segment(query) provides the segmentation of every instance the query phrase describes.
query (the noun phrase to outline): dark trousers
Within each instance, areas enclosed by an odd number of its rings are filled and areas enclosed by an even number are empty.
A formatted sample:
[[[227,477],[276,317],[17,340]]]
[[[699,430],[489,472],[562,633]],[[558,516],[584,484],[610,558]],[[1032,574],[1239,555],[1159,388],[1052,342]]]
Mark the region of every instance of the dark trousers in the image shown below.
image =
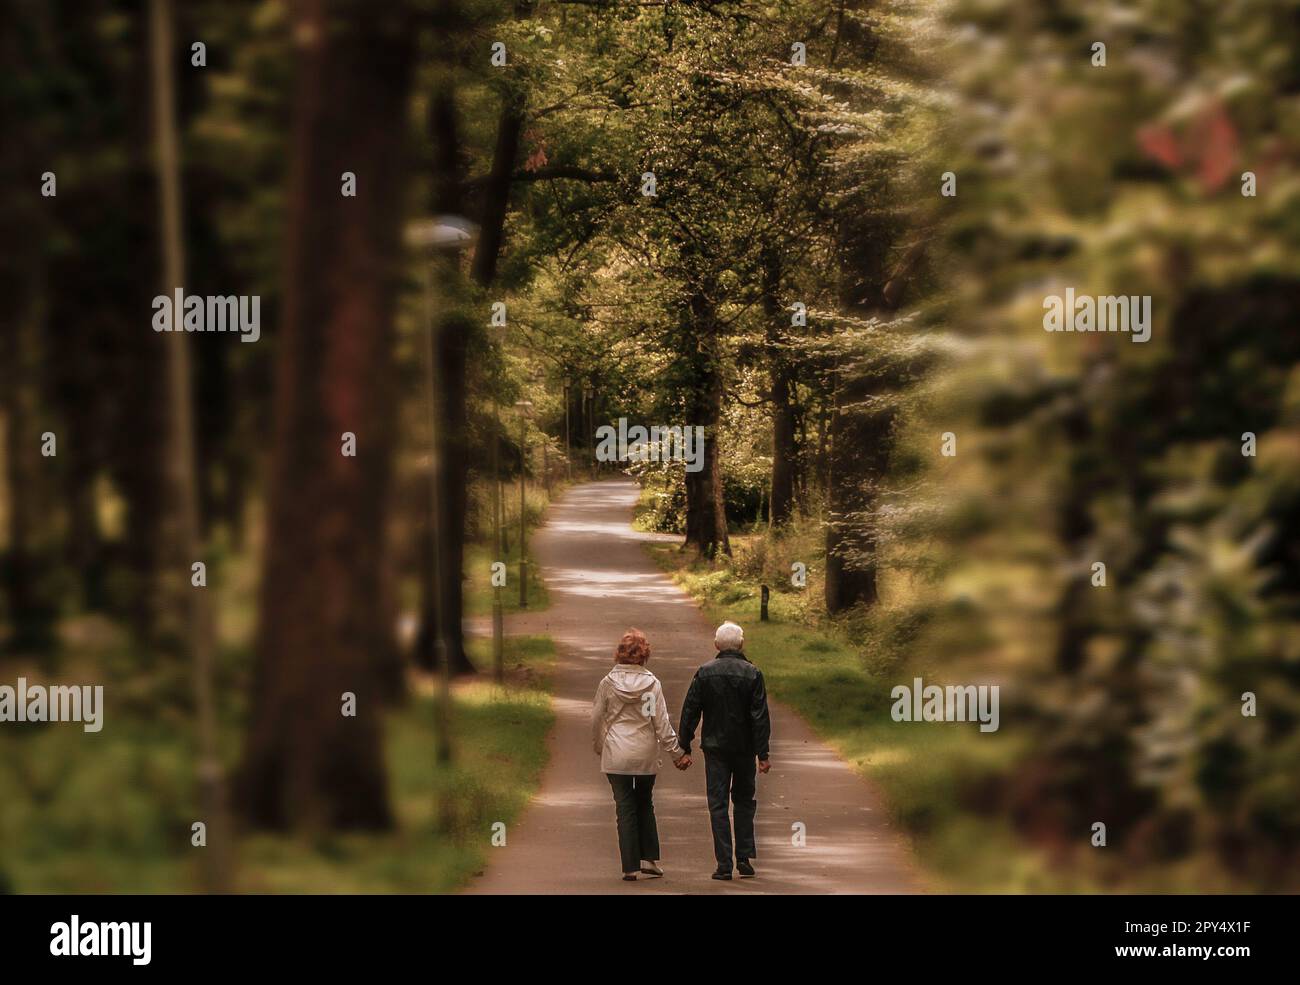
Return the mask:
[[[728,796],[734,808],[735,856],[739,859],[749,859],[756,856],[754,830],[756,778],[756,761],[754,756],[733,756],[705,754],[706,787],[716,857],[719,867],[732,868],[732,822],[728,815]]]
[[[639,872],[641,859],[652,861],[660,859],[660,850],[652,797],[655,775],[636,775],[606,774],[611,785],[616,806],[617,827],[622,869],[624,873]]]

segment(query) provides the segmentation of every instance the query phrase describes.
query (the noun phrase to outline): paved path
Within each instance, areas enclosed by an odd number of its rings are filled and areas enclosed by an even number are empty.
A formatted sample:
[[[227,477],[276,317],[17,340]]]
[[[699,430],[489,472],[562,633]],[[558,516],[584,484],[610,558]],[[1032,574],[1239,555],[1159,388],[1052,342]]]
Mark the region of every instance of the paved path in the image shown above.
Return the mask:
[[[508,832],[507,847],[489,850],[487,872],[471,882],[468,892],[553,894],[701,892],[758,893],[892,893],[921,891],[921,882],[903,841],[890,827],[878,795],[809,730],[793,712],[773,700],[772,771],[758,779],[756,879],[719,882],[709,879],[714,866],[701,756],[687,772],[675,770],[666,756],[654,791],[665,879],[621,882],[612,794],[590,745],[589,706],[623,630],[634,625],[646,633],[653,649],[650,667],[661,680],[675,725],[693,670],[713,654],[713,627],[695,605],[649,558],[641,542],[655,537],[633,531],[629,522],[638,491],[634,483],[620,480],[589,483],[572,488],[550,508],[548,523],[534,537],[534,554],[543,567],[552,605],[546,611],[510,617],[508,634],[543,633],[553,637],[559,651],[553,701],[557,719],[551,738],[551,758],[537,796]],[[793,823],[806,824],[806,847],[792,846]]]

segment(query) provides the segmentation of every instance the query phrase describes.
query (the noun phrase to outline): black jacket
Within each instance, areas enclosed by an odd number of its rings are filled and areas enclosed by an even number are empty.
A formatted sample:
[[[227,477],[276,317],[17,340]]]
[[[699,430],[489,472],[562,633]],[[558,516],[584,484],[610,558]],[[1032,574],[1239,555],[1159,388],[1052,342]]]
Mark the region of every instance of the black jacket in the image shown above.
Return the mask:
[[[739,650],[722,650],[716,658],[701,666],[694,676],[684,702],[679,720],[679,742],[688,754],[702,713],[703,725],[700,745],[705,753],[735,756],[757,756],[761,761],[769,758],[770,721],[763,675]]]

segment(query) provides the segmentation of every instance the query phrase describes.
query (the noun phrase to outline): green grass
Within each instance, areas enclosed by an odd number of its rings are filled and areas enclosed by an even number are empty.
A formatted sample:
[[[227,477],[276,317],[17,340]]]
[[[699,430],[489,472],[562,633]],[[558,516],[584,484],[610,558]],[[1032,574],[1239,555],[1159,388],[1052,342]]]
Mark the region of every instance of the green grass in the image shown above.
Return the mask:
[[[467,576],[465,586],[464,606],[467,616],[479,616],[490,615],[492,610],[493,589],[491,585],[491,563],[497,559],[486,544],[467,545],[465,561]],[[517,544],[512,544],[504,559],[507,569],[507,584],[501,591],[503,613],[522,612],[519,602],[519,569]],[[538,566],[530,553],[528,569],[528,600],[527,611],[540,611],[549,607],[549,598]]]
[[[468,617],[491,615],[494,590],[491,584],[491,567],[494,561],[505,561],[507,582],[501,591],[503,611],[507,614],[522,611],[519,602],[519,501],[516,487],[506,486],[504,523],[506,550],[501,557],[491,546],[491,523],[481,523],[482,538],[466,544],[464,560],[464,612]],[[525,505],[527,537],[531,546],[534,534],[544,521],[551,499],[563,493],[568,484],[558,480],[552,483],[550,499],[540,486],[530,485],[527,490]],[[545,586],[530,548],[528,574],[527,611],[538,611],[548,607],[549,601]],[[407,602],[412,608],[417,604],[418,586],[412,578],[408,588]],[[488,493],[480,492],[485,501]]]
[[[479,680],[457,684],[453,712],[454,762],[437,764],[432,684],[418,681],[406,703],[386,715],[385,745],[395,826],[391,832],[305,838],[259,834],[242,836],[237,845],[238,891],[281,893],[421,893],[454,891],[484,865],[493,821],[512,822],[534,791],[548,756],[545,739],[553,721],[548,692],[554,648],[547,637],[506,639],[507,686]],[[0,732],[0,888],[18,892],[189,892],[198,889],[197,850],[189,845],[190,824],[195,817],[190,718],[147,696],[129,653],[102,654],[103,677],[74,675],[68,679],[104,679],[120,697],[109,703],[104,731],[91,737],[70,726],[7,727]],[[222,735],[227,761],[234,763],[242,734],[241,712],[229,708]],[[481,666],[487,666],[487,653],[477,641],[471,651]],[[227,660],[247,660],[246,654],[226,654]]]

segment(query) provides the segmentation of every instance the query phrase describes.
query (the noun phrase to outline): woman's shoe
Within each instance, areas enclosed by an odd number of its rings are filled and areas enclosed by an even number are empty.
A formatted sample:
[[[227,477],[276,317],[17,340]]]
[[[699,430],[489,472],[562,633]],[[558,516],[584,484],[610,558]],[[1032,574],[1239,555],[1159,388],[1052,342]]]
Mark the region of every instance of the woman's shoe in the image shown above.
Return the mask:
[[[656,878],[660,878],[664,876],[664,872],[660,866],[654,861],[647,861],[643,860],[641,864],[640,873]]]
[[[638,875],[635,871],[630,873],[624,873],[622,877],[623,881],[637,881]]]

